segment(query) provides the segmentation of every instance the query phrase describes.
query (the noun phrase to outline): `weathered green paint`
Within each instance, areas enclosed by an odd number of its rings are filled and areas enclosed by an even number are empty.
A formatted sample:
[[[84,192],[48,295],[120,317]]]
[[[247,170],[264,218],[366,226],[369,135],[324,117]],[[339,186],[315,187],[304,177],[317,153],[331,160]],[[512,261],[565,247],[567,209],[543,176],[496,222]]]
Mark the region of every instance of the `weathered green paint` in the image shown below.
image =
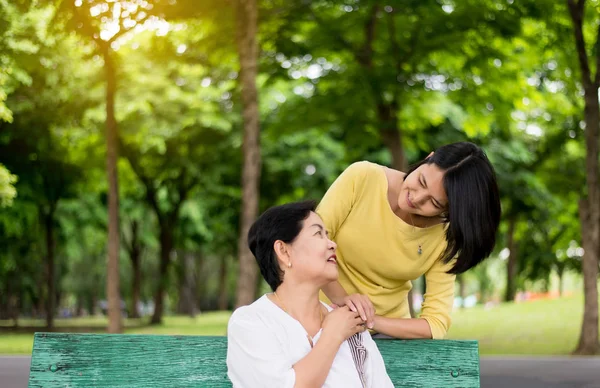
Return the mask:
[[[138,388],[143,387],[232,387],[226,375],[227,370],[225,360],[227,344],[224,337],[131,335],[35,333],[29,381],[29,387],[61,388],[118,387]],[[403,341],[399,340],[377,340],[378,346],[384,358],[388,372],[396,387],[457,387],[466,388],[479,387],[479,366],[478,345],[476,341],[428,340]]]

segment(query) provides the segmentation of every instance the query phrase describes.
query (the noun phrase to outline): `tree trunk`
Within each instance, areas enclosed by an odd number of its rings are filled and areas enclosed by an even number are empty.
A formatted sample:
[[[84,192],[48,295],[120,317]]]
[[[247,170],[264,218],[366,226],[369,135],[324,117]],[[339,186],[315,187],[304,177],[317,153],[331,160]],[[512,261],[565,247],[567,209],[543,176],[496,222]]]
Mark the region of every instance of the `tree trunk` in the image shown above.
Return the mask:
[[[190,317],[194,318],[198,312],[197,308],[198,300],[196,291],[197,287],[196,267],[199,263],[195,254],[191,252],[186,252],[185,258],[186,264],[186,287],[188,295],[187,296],[187,313]]]
[[[228,300],[227,277],[227,273],[228,269],[227,264],[228,256],[224,256],[220,263],[219,280],[219,294],[218,309],[223,311],[228,309]]]
[[[132,257],[133,271],[132,298],[131,305],[131,318],[140,318],[140,312],[139,308],[141,296],[141,283],[142,279],[141,268],[141,258],[142,257],[138,256],[134,262]]]
[[[405,172],[407,171],[409,166],[408,163],[403,146],[403,139],[401,131],[398,127],[397,118],[398,103],[391,103],[387,104],[381,103],[377,105],[377,111],[380,128],[380,134],[384,144],[388,149],[392,158],[391,168]]]
[[[135,220],[131,224],[131,239],[129,251],[133,274],[131,308],[131,318],[140,318],[139,306],[141,293],[141,245],[139,241],[139,222]]]
[[[47,258],[46,262],[47,286],[46,313],[46,329],[54,329],[55,301],[56,294],[55,289],[55,275],[54,248],[55,246],[53,230],[54,212],[54,207],[50,208],[47,214],[44,215],[44,219],[46,239],[46,246]]]
[[[97,299],[97,294],[96,292],[92,292],[87,301],[88,303],[89,314],[92,316],[96,316],[97,314],[97,308],[98,304]]]
[[[19,299],[17,295],[13,295],[11,299],[11,318],[13,321],[13,327],[17,328],[19,327],[19,323],[20,309]]]
[[[600,345],[598,335],[598,261],[600,254],[600,208],[599,159],[600,109],[598,97],[598,89],[600,85],[600,53],[596,52],[596,75],[592,76],[587,53],[583,25],[584,20],[585,0],[567,0],[568,6],[574,29],[574,37],[577,50],[584,92],[585,106],[584,110],[585,122],[587,198],[582,198],[579,203],[579,207],[584,253],[582,262],[584,283],[584,313],[581,332],[578,345],[574,353],[580,355],[590,355],[600,353]],[[597,47],[600,43],[600,31],[593,47]]]
[[[8,308],[9,310],[8,303],[9,303],[8,298],[9,292],[7,289],[7,285],[3,291],[3,294],[0,294],[0,320],[4,320],[8,319]]]
[[[54,301],[56,307],[57,305],[59,309],[60,308],[62,297],[62,291],[60,287],[56,287],[55,285],[55,297]],[[55,274],[55,284],[60,284],[61,280],[60,278],[60,274]]]
[[[76,307],[75,311],[75,315],[76,317],[80,317],[83,316],[84,300],[84,298],[80,293],[77,297]]]
[[[180,267],[179,272],[180,284],[179,295],[178,312],[181,314],[187,315],[193,318],[196,314],[196,297],[195,262],[195,258],[194,254],[188,251],[180,250],[182,251],[178,251],[177,257],[180,261]]]
[[[141,262],[139,254],[135,259],[131,256],[132,262],[133,280],[132,287],[132,291],[131,308],[130,306],[131,313],[130,317],[135,319],[140,318],[140,312],[139,308],[141,296],[141,277],[142,279],[141,270]]]
[[[254,257],[247,246],[247,233],[258,214],[259,185],[261,169],[260,140],[260,133],[258,103],[258,94],[256,86],[258,47],[256,38],[258,26],[258,6],[256,0],[238,0],[237,15],[237,43],[240,66],[240,76],[243,112],[244,131],[243,146],[244,161],[242,175],[242,203],[240,231],[238,241],[238,256],[240,264],[240,272],[238,281],[236,307],[253,303],[256,289],[257,270]]]
[[[176,310],[176,315],[187,315],[188,294],[189,295],[187,288],[185,270],[186,272],[184,253],[182,250],[176,249],[174,262],[177,274],[178,296]]]
[[[202,301],[204,296],[206,292],[205,284],[206,280],[206,276],[204,274],[205,257],[201,251],[197,251],[196,255],[198,259],[195,268],[195,273],[196,285],[195,289],[196,301],[196,310],[199,315],[202,310]]]
[[[562,264],[557,270],[558,279],[559,281],[558,287],[559,297],[561,297],[563,296],[564,288],[564,267]]]
[[[163,222],[160,224],[160,252],[159,275],[159,281],[154,301],[155,307],[153,316],[150,323],[156,325],[161,324],[164,311],[164,293],[168,284],[168,271],[170,264],[170,260],[173,248],[174,241],[173,240],[173,231],[169,225]]]
[[[491,280],[487,275],[485,267],[477,267],[474,271],[475,276],[476,274],[478,284],[479,294],[479,302],[484,303],[488,301],[488,297],[489,289],[491,286]]]
[[[586,154],[586,173],[588,193],[588,197],[580,200],[579,207],[584,253],[582,262],[584,283],[584,314],[579,342],[574,354],[584,355],[600,354],[600,346],[598,332],[599,319],[598,314],[598,289],[597,285],[598,275],[598,266],[600,250],[600,188],[598,184],[598,178],[599,168],[598,164],[599,150],[600,116],[600,108],[598,98],[598,87],[596,83],[594,86],[585,90]]]
[[[122,326],[119,269],[119,246],[120,242],[119,223],[119,200],[118,177],[118,141],[117,126],[114,109],[116,89],[116,71],[111,52],[111,47],[107,44],[102,47],[103,52],[106,81],[106,136],[107,152],[106,161],[108,184],[109,189],[108,194],[108,257],[106,290],[108,305],[108,317],[109,321],[107,329],[109,333],[122,333]]]
[[[8,284],[4,285],[3,293],[0,293],[0,320],[4,320],[9,319],[10,314],[9,313],[9,305],[10,288]]]
[[[514,239],[515,230],[517,221],[514,216],[509,219],[509,222],[507,236],[507,244],[509,251],[509,255],[507,261],[507,279],[505,295],[505,302],[510,302],[514,301],[516,290],[517,261],[518,255],[518,247]]]
[[[574,353],[580,355],[593,355],[600,353],[600,345],[598,339],[598,291],[597,287],[598,271],[598,223],[592,222],[592,213],[590,210],[590,205],[587,200],[582,199],[579,205],[584,253],[583,261],[584,299],[584,312],[581,332],[577,348]]]
[[[41,318],[46,316],[46,299],[45,299],[42,297],[41,297],[37,300],[36,307],[37,312],[36,316],[40,318],[41,320]]]
[[[460,274],[462,275],[458,275],[456,279],[457,279],[459,287],[459,296],[461,300],[461,304],[460,307],[461,309],[465,307],[465,295],[466,281],[465,283],[464,275]]]
[[[19,295],[17,290],[20,290],[19,278],[13,275],[8,277],[7,282],[6,292],[4,301],[5,303],[0,302],[0,319],[8,319],[13,320],[13,325],[15,328],[18,327],[18,320],[20,313],[20,300]],[[5,310],[6,312],[6,316],[3,316]]]

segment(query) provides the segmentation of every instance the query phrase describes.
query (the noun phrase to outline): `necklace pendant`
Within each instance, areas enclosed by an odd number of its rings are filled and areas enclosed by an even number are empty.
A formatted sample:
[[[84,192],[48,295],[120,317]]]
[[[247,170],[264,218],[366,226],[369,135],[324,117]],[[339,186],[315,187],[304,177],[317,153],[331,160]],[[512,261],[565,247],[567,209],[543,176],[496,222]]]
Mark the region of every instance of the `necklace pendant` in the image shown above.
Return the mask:
[[[422,253],[422,248],[420,244],[418,247],[418,251],[417,251],[420,256]]]

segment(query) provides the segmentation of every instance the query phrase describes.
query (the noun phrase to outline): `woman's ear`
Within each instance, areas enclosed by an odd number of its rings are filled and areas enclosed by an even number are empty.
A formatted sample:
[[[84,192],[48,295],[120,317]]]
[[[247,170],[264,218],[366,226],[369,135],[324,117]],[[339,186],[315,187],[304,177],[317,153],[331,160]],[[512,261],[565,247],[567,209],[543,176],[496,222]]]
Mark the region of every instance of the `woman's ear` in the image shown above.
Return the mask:
[[[280,240],[276,240],[274,244],[274,249],[280,266],[283,267],[291,268],[291,258],[289,254],[288,245],[284,242]]]

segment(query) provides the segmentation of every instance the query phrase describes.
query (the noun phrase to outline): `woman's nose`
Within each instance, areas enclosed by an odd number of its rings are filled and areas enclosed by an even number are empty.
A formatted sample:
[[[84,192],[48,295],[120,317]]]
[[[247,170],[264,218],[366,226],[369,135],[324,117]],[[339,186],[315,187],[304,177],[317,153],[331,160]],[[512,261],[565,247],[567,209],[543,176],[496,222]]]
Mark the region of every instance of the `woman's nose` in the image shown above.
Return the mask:
[[[329,248],[331,249],[335,249],[333,250],[337,249],[337,245],[333,240],[329,239]]]
[[[416,204],[421,205],[425,197],[426,198],[428,194],[422,191],[417,192],[419,193],[415,193],[413,202]]]

